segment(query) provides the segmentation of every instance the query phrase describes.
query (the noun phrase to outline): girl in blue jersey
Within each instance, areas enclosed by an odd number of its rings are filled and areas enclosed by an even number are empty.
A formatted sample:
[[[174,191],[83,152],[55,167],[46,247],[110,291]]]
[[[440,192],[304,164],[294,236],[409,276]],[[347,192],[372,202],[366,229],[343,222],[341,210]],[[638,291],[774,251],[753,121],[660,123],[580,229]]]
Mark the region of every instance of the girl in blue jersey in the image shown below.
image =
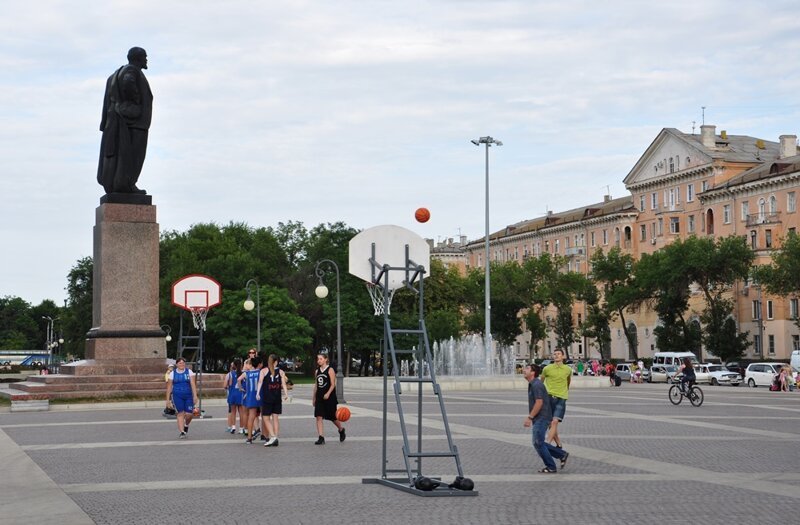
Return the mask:
[[[185,439],[192,419],[194,407],[198,402],[197,391],[194,372],[186,368],[186,360],[181,357],[176,360],[176,367],[168,376],[167,397],[166,399],[168,407],[171,398],[177,413],[176,418],[180,434],[179,439]]]
[[[241,374],[237,380],[237,386],[243,385],[245,390],[244,394],[243,405],[245,409],[247,426],[248,431],[246,443],[252,445],[254,434],[254,429],[261,401],[257,398],[260,370],[255,369],[260,365],[260,357],[256,356],[246,361],[245,366],[245,371]]]
[[[279,416],[282,412],[282,399],[288,399],[288,393],[286,377],[283,371],[277,368],[278,358],[277,354],[271,354],[268,359],[268,366],[260,371],[258,386],[258,396],[261,402],[261,412],[264,432],[268,433],[269,438],[264,446],[267,447],[278,446]]]
[[[244,421],[243,394],[241,390],[236,386],[238,377],[241,373],[242,363],[240,358],[235,358],[230,365],[230,372],[226,375],[224,385],[227,392],[228,414],[226,432],[233,434],[237,433],[236,422],[237,412],[239,416],[239,424],[243,429],[245,425]]]

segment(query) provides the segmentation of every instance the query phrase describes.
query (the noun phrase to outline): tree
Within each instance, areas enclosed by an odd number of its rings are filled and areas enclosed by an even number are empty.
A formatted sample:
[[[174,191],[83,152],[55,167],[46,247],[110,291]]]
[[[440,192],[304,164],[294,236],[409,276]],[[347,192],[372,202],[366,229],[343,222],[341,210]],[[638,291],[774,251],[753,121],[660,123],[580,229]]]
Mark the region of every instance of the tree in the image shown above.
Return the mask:
[[[64,352],[79,358],[84,356],[86,351],[86,335],[92,327],[92,292],[94,285],[94,264],[91,257],[84,257],[77,260],[67,275],[67,306],[63,313],[61,321],[64,328]]]
[[[800,295],[800,236],[791,231],[788,236],[783,240],[781,248],[772,253],[772,264],[756,267],[753,273],[756,281],[762,285],[768,293],[783,296]],[[800,318],[794,317],[795,324],[800,328]]]
[[[603,283],[603,307],[607,311],[600,317],[600,312],[596,312],[595,319],[607,318],[610,323],[618,316],[629,347],[629,359],[634,360],[638,359],[638,343],[635,331],[631,331],[625,317],[625,312],[629,307],[640,304],[646,299],[646,295],[635,278],[636,266],[634,258],[629,254],[622,253],[618,247],[614,247],[606,255],[601,248],[591,256],[592,278],[599,284]]]
[[[753,251],[748,247],[744,238],[737,236],[731,236],[718,239],[706,238],[698,238],[693,236],[686,240],[683,247],[687,258],[688,277],[697,285],[704,294],[706,304],[701,320],[705,326],[702,338],[706,351],[726,361],[740,359],[749,345],[747,341],[748,333],[739,334],[733,323],[733,332],[729,320],[735,304],[724,296],[733,284],[748,277],[754,257]]]
[[[38,324],[32,314],[32,306],[26,301],[18,297],[7,296],[0,298],[0,349],[17,350],[42,348],[37,343]]]
[[[611,333],[610,324],[613,313],[608,306],[607,302],[601,303],[599,291],[594,283],[591,281],[584,295],[584,300],[587,306],[587,317],[580,329],[582,334],[587,337],[594,338],[602,360],[609,360],[611,357],[610,347],[611,341]]]

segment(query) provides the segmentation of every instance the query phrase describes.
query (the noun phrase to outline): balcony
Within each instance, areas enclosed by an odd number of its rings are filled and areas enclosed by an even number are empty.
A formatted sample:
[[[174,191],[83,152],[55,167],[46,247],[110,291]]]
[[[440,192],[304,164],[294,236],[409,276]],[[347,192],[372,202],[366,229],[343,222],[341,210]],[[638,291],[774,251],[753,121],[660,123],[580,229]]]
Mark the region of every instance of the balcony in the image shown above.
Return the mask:
[[[586,248],[583,246],[576,246],[578,247],[565,248],[565,255],[568,257],[584,256],[586,252]]]
[[[746,224],[748,227],[753,226],[769,224],[775,224],[780,223],[780,212],[771,212],[773,213],[768,213],[748,214],[746,220]]]

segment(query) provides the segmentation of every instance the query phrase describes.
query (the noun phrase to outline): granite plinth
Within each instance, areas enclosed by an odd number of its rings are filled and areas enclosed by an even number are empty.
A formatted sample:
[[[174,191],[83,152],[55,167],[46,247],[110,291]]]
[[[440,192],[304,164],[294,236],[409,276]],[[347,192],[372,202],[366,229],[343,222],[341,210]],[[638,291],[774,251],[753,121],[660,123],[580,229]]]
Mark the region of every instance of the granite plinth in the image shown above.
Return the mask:
[[[92,360],[143,359],[166,358],[166,344],[160,326],[158,314],[159,304],[158,286],[159,264],[159,227],[156,221],[156,207],[128,202],[123,199],[110,198],[116,195],[138,197],[130,194],[108,194],[109,199],[96,209],[96,224],[94,228],[93,323],[87,338],[86,357]]]

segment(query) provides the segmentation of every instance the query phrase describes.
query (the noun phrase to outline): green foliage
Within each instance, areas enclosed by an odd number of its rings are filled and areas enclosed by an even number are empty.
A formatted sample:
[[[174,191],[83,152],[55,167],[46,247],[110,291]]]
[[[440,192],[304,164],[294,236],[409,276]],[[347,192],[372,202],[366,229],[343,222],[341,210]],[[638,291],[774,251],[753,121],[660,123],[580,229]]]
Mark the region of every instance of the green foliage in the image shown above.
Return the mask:
[[[36,318],[31,304],[18,297],[7,296],[0,298],[0,349],[12,350],[27,349],[40,349],[45,345],[38,345],[39,331],[39,323]]]
[[[722,362],[727,362],[741,359],[750,345],[748,340],[749,332],[739,333],[734,320],[730,315],[733,310],[733,303],[728,300],[720,300],[709,306],[703,313],[701,319],[706,328],[701,339],[707,351],[719,358]]]
[[[792,232],[783,240],[781,248],[772,254],[772,264],[756,267],[753,273],[756,281],[763,285],[767,293],[785,296],[789,295],[800,296],[800,236]],[[795,318],[796,325],[800,328],[800,318]]]

